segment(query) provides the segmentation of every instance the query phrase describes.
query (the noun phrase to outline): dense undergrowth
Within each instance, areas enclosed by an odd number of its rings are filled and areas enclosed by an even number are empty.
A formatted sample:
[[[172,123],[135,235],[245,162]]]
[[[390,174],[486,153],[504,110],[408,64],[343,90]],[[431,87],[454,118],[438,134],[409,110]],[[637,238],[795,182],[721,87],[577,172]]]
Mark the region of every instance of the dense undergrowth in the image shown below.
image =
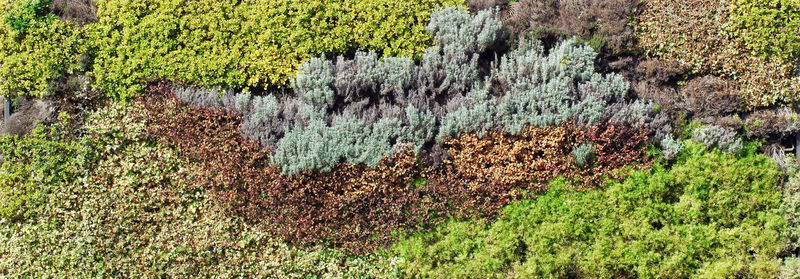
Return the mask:
[[[0,277],[477,278],[797,278],[800,267],[800,180],[794,146],[800,123],[796,109],[800,55],[800,4],[797,0],[663,1],[528,0],[416,1],[278,1],[0,0],[0,95],[11,102],[15,113],[0,123]]]

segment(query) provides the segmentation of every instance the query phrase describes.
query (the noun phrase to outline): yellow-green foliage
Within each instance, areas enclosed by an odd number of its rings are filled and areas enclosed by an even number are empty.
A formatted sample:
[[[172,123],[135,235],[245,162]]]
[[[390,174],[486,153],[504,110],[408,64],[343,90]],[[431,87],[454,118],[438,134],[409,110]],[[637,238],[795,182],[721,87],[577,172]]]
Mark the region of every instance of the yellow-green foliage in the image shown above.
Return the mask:
[[[66,73],[78,70],[80,56],[88,50],[83,30],[80,26],[58,20],[51,14],[45,16],[32,14],[29,7],[30,1],[22,1],[0,0],[0,7],[3,12],[3,23],[0,27],[0,94],[8,96],[26,96],[45,97],[52,93],[51,89],[54,82]]]
[[[731,79],[737,90],[741,92],[748,108],[797,102],[800,78],[794,76],[799,43],[798,39],[798,0],[736,0],[730,1],[708,0],[644,0],[641,13],[637,15],[633,24],[638,48],[647,55],[679,64],[687,69],[690,74],[710,74]]]
[[[115,98],[127,99],[141,89],[141,83],[147,79],[158,77],[199,83],[203,85],[224,85],[238,87],[274,85],[285,86],[301,64],[310,58],[323,53],[341,53],[358,48],[379,51],[387,55],[420,56],[431,42],[424,28],[432,10],[445,4],[457,4],[462,0],[404,0],[310,1],[288,0],[208,0],[196,1],[174,0],[151,1],[139,0],[98,0],[98,21],[94,33],[97,55],[94,73],[100,86]]]
[[[413,235],[392,247],[407,278],[734,278],[776,278],[781,262],[780,256],[787,239],[782,234],[787,224],[780,212],[781,197],[776,166],[766,156],[756,153],[756,146],[749,145],[738,155],[706,150],[705,146],[689,142],[671,169],[657,164],[650,170],[634,170],[627,179],[602,189],[580,192],[570,188],[562,179],[552,182],[550,191],[534,200],[525,200],[505,208],[503,218],[488,226],[481,221],[449,222],[433,232]]]
[[[800,0],[732,0],[731,13],[732,23],[729,28],[750,49],[764,56],[780,60],[786,63],[796,63],[800,52]]]
[[[34,217],[38,211],[45,205],[50,195],[58,194],[57,189],[72,182],[80,170],[77,163],[77,159],[83,150],[80,145],[69,141],[62,141],[63,136],[62,132],[67,120],[63,118],[65,120],[48,129],[41,125],[37,126],[29,136],[21,137],[14,135],[7,135],[0,137],[0,154],[2,158],[0,165],[0,219],[13,220]]]
[[[299,249],[288,245],[267,233],[265,228],[245,223],[241,218],[228,216],[202,184],[191,183],[193,169],[183,169],[177,151],[148,139],[145,132],[145,123],[136,120],[133,113],[140,108],[136,105],[115,104],[90,115],[87,127],[87,136],[79,142],[55,142],[56,138],[43,139],[39,130],[30,139],[4,138],[0,141],[0,151],[9,154],[0,172],[0,186],[7,189],[5,170],[23,169],[30,172],[13,171],[11,181],[46,188],[45,199],[38,199],[38,206],[29,209],[37,213],[27,218],[0,218],[0,278],[312,278],[375,278],[387,275],[393,265],[384,257],[374,256],[352,257],[328,248]],[[84,152],[78,157],[72,151],[77,144]],[[11,143],[26,150],[8,150]],[[0,202],[8,198],[0,195]]]

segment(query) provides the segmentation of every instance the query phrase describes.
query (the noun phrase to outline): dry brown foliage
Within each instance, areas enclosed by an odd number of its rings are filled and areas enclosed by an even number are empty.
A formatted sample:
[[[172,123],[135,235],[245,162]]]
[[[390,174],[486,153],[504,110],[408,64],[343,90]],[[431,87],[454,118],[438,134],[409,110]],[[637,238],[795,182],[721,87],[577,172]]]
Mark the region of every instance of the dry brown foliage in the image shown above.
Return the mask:
[[[632,31],[628,25],[628,21],[638,6],[639,0],[564,0],[560,1],[544,0],[522,0],[509,4],[508,13],[504,20],[505,24],[514,36],[525,35],[533,31],[542,32],[546,35],[557,36],[577,36],[588,41],[596,36],[602,39],[605,43],[604,50],[608,50],[611,54],[618,54],[627,50],[631,37]]]
[[[93,0],[53,0],[51,6],[51,11],[62,20],[75,22],[81,24],[85,24],[95,22],[98,20],[96,13],[97,13],[97,7]]]

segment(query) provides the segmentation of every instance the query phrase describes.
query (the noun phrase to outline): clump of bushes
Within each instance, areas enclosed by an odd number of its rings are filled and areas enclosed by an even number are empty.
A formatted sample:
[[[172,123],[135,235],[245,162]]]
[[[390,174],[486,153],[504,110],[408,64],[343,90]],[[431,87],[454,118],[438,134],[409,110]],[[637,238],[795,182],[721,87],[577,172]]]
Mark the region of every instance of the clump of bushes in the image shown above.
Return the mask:
[[[510,205],[503,210],[503,217],[490,225],[481,221],[452,221],[440,226],[436,231],[411,235],[393,246],[392,255],[399,257],[404,277],[514,278],[543,277],[725,277],[729,276],[776,277],[785,240],[782,232],[788,225],[779,212],[781,193],[778,187],[779,172],[767,157],[756,153],[756,145],[746,144],[740,156],[708,150],[701,145],[688,142],[671,169],[656,163],[652,169],[633,170],[623,182],[612,182],[602,189],[587,191],[574,191],[566,180],[556,179],[546,194]]]
[[[629,21],[633,16],[639,6],[638,0],[579,0],[559,1],[537,0],[521,0],[509,2],[507,15],[504,19],[505,26],[517,37],[526,35],[532,32],[539,36],[559,39],[575,36],[586,42],[597,51],[614,55],[618,55],[628,51],[632,36],[632,31],[629,25]],[[471,1],[480,2],[480,6],[485,6],[487,1]]]
[[[482,139],[471,133],[443,141],[454,159],[435,167],[419,164],[412,144],[396,145],[392,155],[382,158],[375,167],[364,164],[338,163],[329,165],[329,172],[305,170],[291,175],[285,175],[271,164],[270,151],[240,135],[240,115],[233,109],[222,109],[222,103],[239,99],[224,97],[206,104],[216,104],[217,108],[191,107],[192,103],[203,103],[199,98],[190,103],[171,96],[176,91],[167,84],[156,84],[143,100],[148,111],[138,116],[147,121],[150,137],[165,144],[178,147],[180,155],[195,172],[193,183],[210,188],[220,202],[233,214],[254,222],[268,224],[271,231],[289,241],[305,244],[326,244],[343,247],[349,251],[361,253],[385,246],[395,239],[394,232],[425,230],[443,221],[449,216],[491,216],[509,201],[521,197],[522,192],[537,193],[545,189],[536,186],[560,173],[569,173],[571,179],[590,188],[606,178],[620,178],[613,171],[629,164],[642,162],[648,133],[623,124],[613,125],[601,122],[587,129],[572,125],[540,128],[530,127],[531,134],[507,136],[499,130],[489,133]],[[595,145],[594,156],[579,168],[569,154],[578,142]],[[497,154],[508,154],[503,160],[496,160]],[[552,163],[560,160],[566,163],[562,166]],[[487,164],[492,166],[490,171],[482,170]],[[517,148],[526,143],[527,149]]]
[[[689,74],[711,74],[732,80],[744,99],[746,108],[750,108],[795,102],[800,81],[795,75],[795,68],[798,56],[796,35],[800,20],[795,17],[797,4],[791,1],[752,1],[748,0],[724,1],[690,0],[672,1],[648,0],[634,23],[638,47],[647,55],[677,63],[687,68]],[[690,11],[684,7],[694,7]]]
[[[68,139],[65,129],[64,119],[49,129],[42,125],[36,126],[30,135],[23,137],[16,135],[8,135],[0,136],[0,219],[15,220],[36,217],[37,213],[46,209],[49,201],[53,195],[58,195],[60,187],[71,184],[80,173],[79,158],[83,153],[82,146]]]
[[[722,151],[730,153],[737,153],[743,148],[742,140],[739,138],[734,130],[714,125],[699,128],[693,131],[693,139],[702,144],[707,148],[718,148]]]
[[[19,96],[46,97],[52,95],[56,82],[62,77],[84,69],[85,65],[81,62],[81,55],[87,53],[88,47],[85,30],[73,23],[61,21],[50,12],[50,1],[42,0],[13,1],[5,0],[0,2],[0,10],[3,14],[3,23],[0,27],[0,94],[8,97]]]
[[[639,125],[650,125],[655,109],[651,104],[628,101],[628,84],[619,74],[599,74],[593,65],[598,54],[589,47],[571,40],[560,43],[547,52],[538,41],[527,40],[497,61],[483,75],[479,61],[481,56],[502,37],[501,24],[490,9],[470,15],[465,11],[450,7],[433,13],[427,28],[436,43],[427,50],[418,65],[408,58],[386,58],[381,61],[376,53],[358,52],[352,60],[339,56],[334,61],[316,57],[302,66],[302,70],[293,83],[296,96],[269,95],[260,97],[210,91],[180,89],[175,95],[194,103],[225,107],[243,114],[242,134],[272,149],[272,163],[280,165],[284,173],[291,174],[306,170],[329,170],[339,162],[362,163],[375,167],[385,156],[391,156],[397,145],[411,144],[416,152],[436,155],[443,139],[467,133],[483,134],[497,128],[512,135],[520,134],[527,126],[547,127],[573,120],[580,124],[593,124],[607,117]]]
[[[797,62],[800,57],[800,2],[793,0],[765,1],[749,0],[732,0],[730,10],[732,24],[728,26],[729,30],[737,35],[737,39],[747,48],[765,57],[792,65]]]
[[[419,58],[431,41],[424,28],[432,11],[440,6],[459,4],[457,0],[428,1],[408,0],[401,1],[371,0],[347,1],[234,1],[193,1],[186,3],[179,1],[98,1],[98,22],[94,26],[93,42],[97,49],[94,70],[98,85],[116,99],[130,99],[143,89],[143,82],[153,78],[165,78],[195,83],[203,86],[266,87],[273,85],[286,86],[302,64],[312,57],[325,53],[343,53],[358,49],[373,50],[387,56],[401,55],[413,58]]]
[[[0,206],[0,251],[5,257],[0,263],[0,275],[12,277],[225,277],[248,276],[279,278],[338,277],[392,277],[393,263],[385,257],[377,255],[349,256],[334,249],[315,247],[305,250],[290,246],[264,228],[246,223],[242,218],[227,215],[209,190],[191,179],[201,171],[184,164],[177,150],[147,138],[147,124],[136,119],[143,108],[139,105],[114,104],[89,115],[86,136],[80,140],[54,136],[51,129],[39,128],[28,138],[4,137],[0,140],[5,161],[0,177],[3,202]]]
[[[244,217],[252,222],[271,224],[266,228],[289,241],[310,244],[326,244],[344,247],[355,253],[373,249],[377,245],[384,245],[391,239],[391,233],[400,228],[411,229],[425,221],[422,204],[422,191],[410,188],[412,181],[422,175],[415,158],[402,152],[381,162],[375,169],[361,165],[341,164],[333,165],[330,173],[318,173],[306,172],[293,176],[282,176],[279,170],[269,167],[268,151],[259,147],[258,143],[243,138],[239,135],[238,122],[239,117],[232,113],[219,110],[191,108],[175,98],[163,98],[146,100],[147,111],[138,116],[148,122],[148,131],[153,138],[179,148],[181,156],[194,171],[193,183],[210,189],[230,213]]]

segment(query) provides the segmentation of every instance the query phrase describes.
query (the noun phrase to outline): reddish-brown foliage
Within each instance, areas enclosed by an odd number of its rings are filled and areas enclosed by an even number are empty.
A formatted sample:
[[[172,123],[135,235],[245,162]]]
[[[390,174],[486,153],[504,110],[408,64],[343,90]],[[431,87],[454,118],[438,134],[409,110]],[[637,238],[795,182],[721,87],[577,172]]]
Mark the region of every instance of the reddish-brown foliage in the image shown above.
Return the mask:
[[[307,172],[291,176],[280,175],[279,170],[269,167],[268,150],[260,148],[257,143],[240,137],[238,126],[239,115],[223,111],[191,107],[174,98],[156,96],[143,100],[148,113],[140,116],[148,121],[148,132],[163,143],[178,147],[180,154],[193,170],[194,177],[188,178],[190,183],[198,183],[209,187],[233,214],[240,215],[253,222],[268,222],[277,234],[290,241],[311,244],[323,242],[343,247],[353,252],[359,252],[368,247],[387,244],[392,238],[391,233],[400,230],[411,230],[426,224],[435,224],[436,220],[430,220],[426,211],[433,208],[423,204],[423,189],[412,187],[412,182],[423,174],[413,155],[407,152],[386,159],[376,168],[372,169],[362,165],[340,164],[329,173]]]
[[[574,180],[579,181],[578,186],[592,188],[601,185],[605,178],[621,180],[627,172],[618,172],[619,169],[629,165],[633,165],[637,167],[647,166],[649,162],[645,160],[645,150],[647,146],[648,132],[626,125],[615,125],[608,121],[603,121],[589,128],[584,135],[586,141],[591,142],[594,146],[594,155],[595,159],[592,164],[584,168],[576,168],[572,170],[571,176]]]
[[[469,134],[446,142],[454,159],[436,167],[422,167],[413,153],[407,150],[385,159],[374,169],[363,165],[339,164],[330,172],[308,171],[289,176],[282,175],[279,170],[269,165],[269,151],[260,147],[257,142],[245,139],[239,133],[239,115],[227,111],[194,107],[163,93],[169,92],[170,84],[160,83],[151,86],[142,101],[146,110],[139,117],[146,121],[148,134],[162,143],[176,147],[193,176],[185,177],[186,182],[208,187],[231,214],[242,216],[252,222],[266,222],[274,233],[289,241],[304,244],[330,244],[357,253],[383,246],[394,240],[393,233],[429,229],[450,217],[491,216],[525,190],[536,194],[545,189],[546,181],[560,174],[588,186],[606,175],[614,177],[610,170],[641,160],[645,139],[644,133],[626,127],[602,124],[586,130],[572,125],[543,128],[528,128],[523,135],[511,137],[495,131],[482,139]],[[574,146],[588,140],[594,142],[597,147],[595,162],[582,170],[576,166],[570,153]]]
[[[585,129],[569,124],[544,128],[528,127],[522,135],[511,137],[499,132],[493,132],[482,138],[471,135],[464,135],[456,139],[447,139],[456,176],[471,189],[488,193],[485,197],[494,197],[495,204],[484,203],[484,208],[496,209],[518,194],[519,190],[539,192],[544,190],[548,181],[557,176],[562,175],[575,181],[578,187],[595,187],[602,184],[604,178],[621,178],[620,174],[613,171],[626,166],[643,161],[648,132],[625,125],[613,125],[608,120]],[[591,143],[594,147],[594,160],[587,166],[582,168],[577,165],[570,153],[577,146],[586,142]],[[489,187],[489,192],[482,188]]]

